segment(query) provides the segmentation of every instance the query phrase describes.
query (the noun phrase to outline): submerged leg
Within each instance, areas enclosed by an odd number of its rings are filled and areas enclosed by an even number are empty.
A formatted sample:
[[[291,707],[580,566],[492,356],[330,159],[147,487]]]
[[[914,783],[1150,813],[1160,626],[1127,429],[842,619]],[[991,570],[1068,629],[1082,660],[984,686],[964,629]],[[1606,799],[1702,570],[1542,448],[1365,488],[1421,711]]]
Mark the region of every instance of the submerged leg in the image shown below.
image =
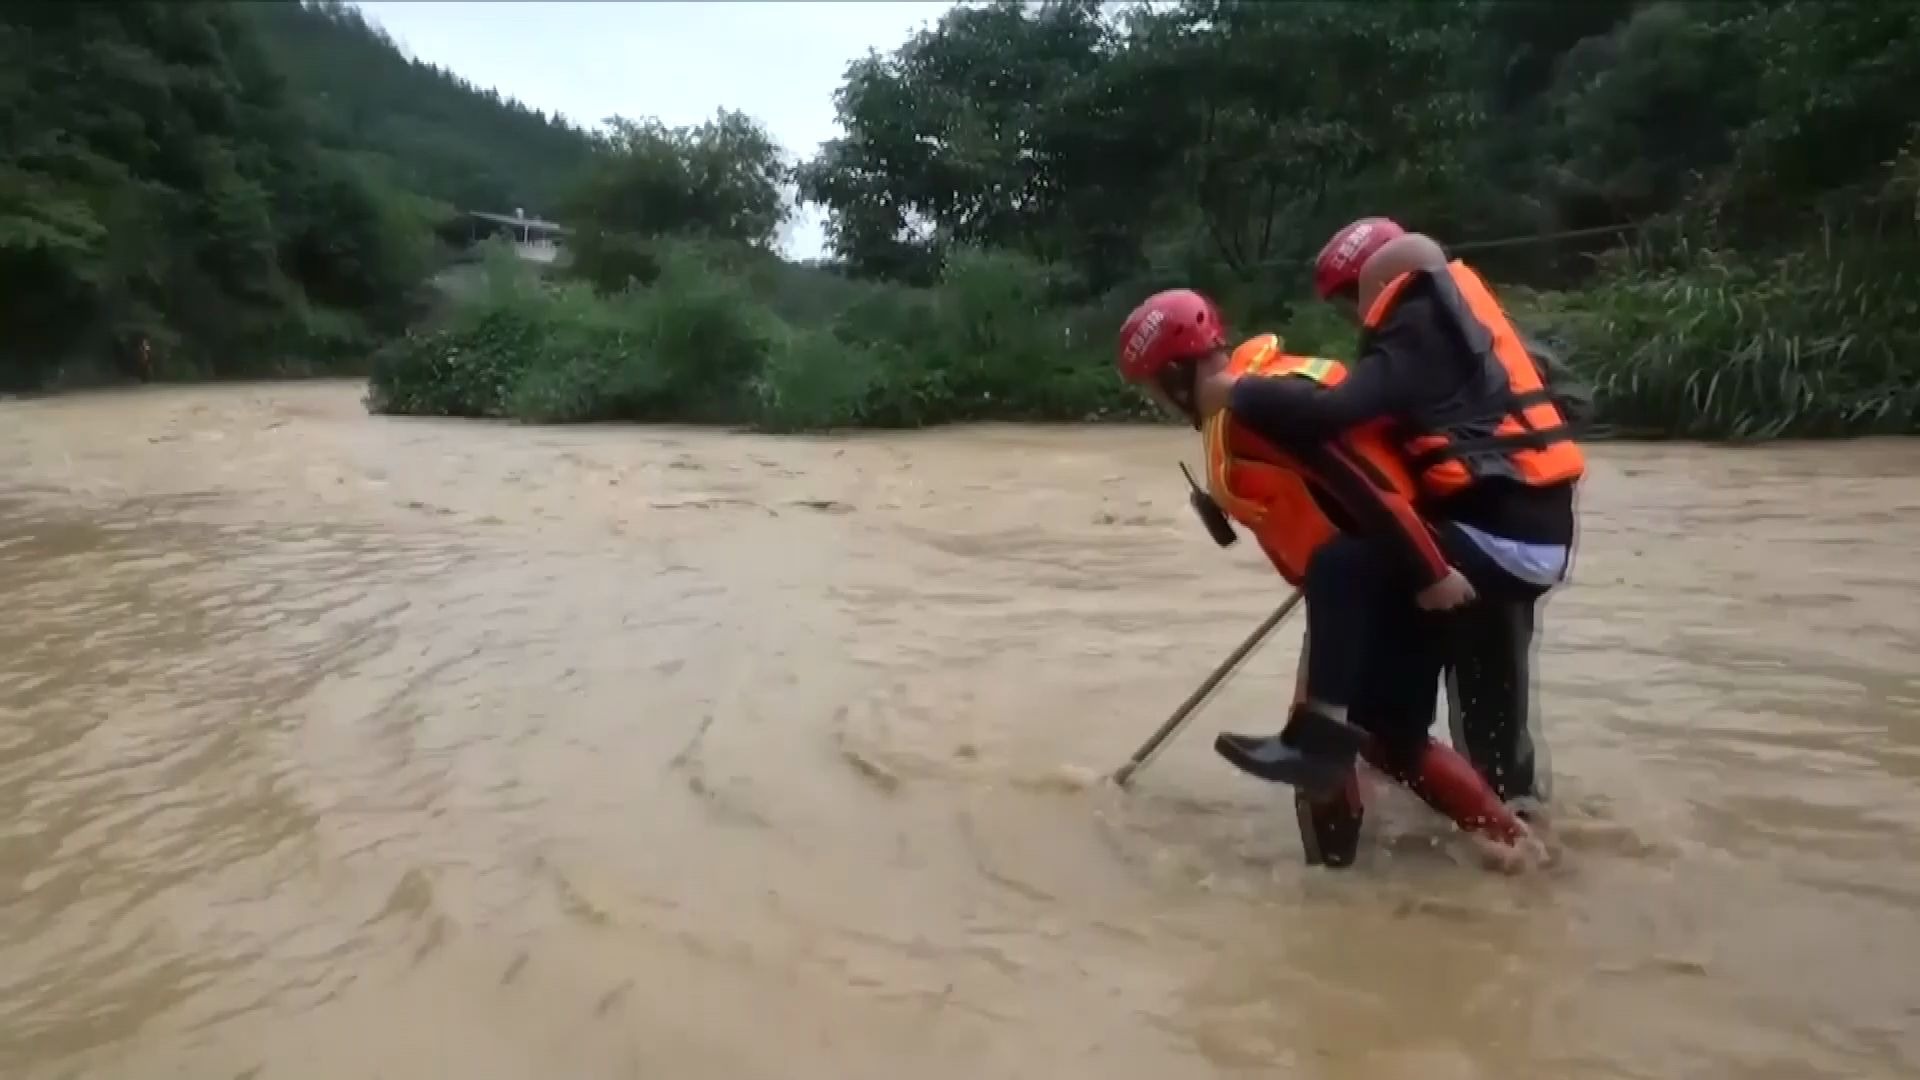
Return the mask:
[[[1450,699],[1449,724],[1454,745],[1464,752],[1503,800],[1524,803],[1545,803],[1547,787],[1532,716],[1531,653],[1536,605],[1529,600],[1475,604],[1458,615],[1447,679]]]
[[[1366,756],[1369,763],[1403,785],[1462,830],[1505,845],[1517,844],[1528,835],[1524,823],[1500,798],[1465,757],[1453,749],[1431,739],[1411,754],[1403,750],[1389,752],[1376,745]]]
[[[1344,783],[1365,741],[1365,733],[1345,720],[1348,709],[1359,693],[1371,640],[1379,633],[1382,620],[1397,617],[1388,609],[1411,605],[1411,592],[1402,586],[1393,552],[1380,541],[1343,535],[1322,546],[1310,563],[1306,582],[1308,635],[1305,703],[1293,706],[1283,731],[1266,737],[1227,732],[1216,738],[1215,750],[1239,769],[1262,779],[1296,786],[1316,797],[1330,796]]]
[[[1390,769],[1384,763],[1416,760],[1431,743],[1427,733],[1434,719],[1438,681],[1444,652],[1438,619],[1422,611],[1407,597],[1382,596],[1371,622],[1371,633],[1359,661],[1350,715],[1354,725],[1368,734],[1360,751],[1367,760],[1392,775],[1408,772],[1397,764]],[[1321,795],[1304,792],[1295,799],[1295,811],[1307,863],[1332,868],[1348,867],[1356,858],[1365,812],[1356,771],[1348,769],[1339,788]]]
[[[1350,771],[1345,783],[1331,796],[1317,799],[1303,792],[1295,794],[1294,805],[1305,860],[1308,865],[1338,869],[1350,866],[1356,858],[1365,813],[1357,773]]]

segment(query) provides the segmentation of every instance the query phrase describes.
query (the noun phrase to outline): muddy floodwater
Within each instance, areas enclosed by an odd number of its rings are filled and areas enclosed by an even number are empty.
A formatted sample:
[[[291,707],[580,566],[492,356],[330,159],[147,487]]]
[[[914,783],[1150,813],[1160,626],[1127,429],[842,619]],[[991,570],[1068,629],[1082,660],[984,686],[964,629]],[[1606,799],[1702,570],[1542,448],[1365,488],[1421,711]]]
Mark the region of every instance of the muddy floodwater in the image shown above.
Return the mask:
[[[1556,865],[1516,879],[1484,873],[1435,816],[1393,791],[1370,817],[1360,865],[1343,874],[1304,869],[1287,798],[1212,756],[1212,733],[1278,724],[1301,630],[1290,623],[1125,792],[1098,783],[1285,594],[1250,542],[1221,553],[1190,514],[1175,462],[1198,448],[1181,430],[994,427],[804,439],[637,427],[552,428],[367,416],[355,382],[133,391],[0,404],[0,1078],[912,1080],[1265,1077],[1384,1080],[1913,1077],[1920,1074],[1920,440],[1737,449],[1610,445],[1595,449],[1576,581],[1545,608],[1539,670],[1556,809]]]

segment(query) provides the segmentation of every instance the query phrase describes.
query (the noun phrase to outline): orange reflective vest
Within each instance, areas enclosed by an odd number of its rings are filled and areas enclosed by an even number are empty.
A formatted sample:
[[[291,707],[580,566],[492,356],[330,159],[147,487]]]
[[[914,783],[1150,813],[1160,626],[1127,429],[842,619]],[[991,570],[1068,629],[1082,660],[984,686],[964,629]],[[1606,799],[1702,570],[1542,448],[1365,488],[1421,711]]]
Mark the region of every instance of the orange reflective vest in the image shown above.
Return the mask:
[[[1250,530],[1275,567],[1290,584],[1301,585],[1313,553],[1339,531],[1315,497],[1307,476],[1291,464],[1288,456],[1221,410],[1203,425],[1209,493],[1223,511]],[[1346,378],[1346,367],[1331,359],[1287,355],[1276,335],[1266,334],[1247,340],[1232,352],[1226,372],[1233,377],[1303,377],[1332,387]],[[1417,488],[1398,451],[1387,439],[1384,422],[1347,432],[1342,439],[1380,483],[1411,499]]]
[[[1458,259],[1448,264],[1445,272],[1416,270],[1389,281],[1365,315],[1362,346],[1415,281],[1428,281],[1437,300],[1483,369],[1472,393],[1444,407],[1404,418],[1400,433],[1405,453],[1425,496],[1444,499],[1492,477],[1544,488],[1577,480],[1584,474],[1584,456],[1523,339],[1482,279]]]

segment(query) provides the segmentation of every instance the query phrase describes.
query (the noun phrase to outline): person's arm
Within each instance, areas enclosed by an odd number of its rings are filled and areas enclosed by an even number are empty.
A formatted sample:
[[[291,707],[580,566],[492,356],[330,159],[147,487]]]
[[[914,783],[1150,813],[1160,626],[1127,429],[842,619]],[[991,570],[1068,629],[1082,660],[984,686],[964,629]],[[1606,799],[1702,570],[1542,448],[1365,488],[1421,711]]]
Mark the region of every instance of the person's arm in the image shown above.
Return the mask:
[[[1295,376],[1238,378],[1226,402],[1236,419],[1272,442],[1321,441],[1379,418],[1404,416],[1422,402],[1444,398],[1450,391],[1452,359],[1428,299],[1417,297],[1406,300],[1372,337],[1365,352],[1347,367],[1347,378],[1333,388]]]
[[[1357,527],[1367,534],[1389,537],[1400,549],[1419,590],[1425,590],[1454,572],[1425,521],[1407,499],[1380,478],[1376,480],[1376,470],[1337,440],[1317,443],[1290,440],[1280,445],[1306,475],[1352,517]]]

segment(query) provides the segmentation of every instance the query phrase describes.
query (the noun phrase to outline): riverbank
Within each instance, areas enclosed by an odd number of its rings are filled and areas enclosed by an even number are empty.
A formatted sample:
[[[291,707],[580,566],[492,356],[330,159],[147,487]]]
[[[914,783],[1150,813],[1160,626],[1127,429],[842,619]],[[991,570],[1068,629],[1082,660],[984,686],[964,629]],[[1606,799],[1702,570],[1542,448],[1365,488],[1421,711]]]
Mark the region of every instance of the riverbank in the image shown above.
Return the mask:
[[[870,428],[892,429],[977,421],[1105,422],[1154,420],[1152,408],[1111,371],[1111,337],[1140,288],[1082,301],[1052,269],[1007,253],[961,253],[931,289],[858,282],[770,261],[733,260],[696,246],[668,246],[652,283],[609,296],[578,282],[550,281],[498,252],[485,263],[484,283],[447,302],[439,318],[383,348],[372,364],[370,407],[380,413],[520,419],[538,423],[623,420],[723,423],[772,432]],[[1730,264],[1702,255],[1657,266],[1624,264],[1578,293],[1508,289],[1510,308],[1592,388],[1602,432],[1642,439],[1760,440],[1920,433],[1920,329],[1897,323],[1897,282],[1864,277],[1856,265],[1808,252],[1763,266]],[[1237,325],[1279,331],[1293,352],[1350,355],[1353,333],[1322,306],[1309,303],[1261,312],[1243,301],[1228,312]]]
[[[906,429],[974,422],[1159,423],[1164,419],[1112,373],[1110,338],[1140,289],[1082,301],[1057,271],[1009,253],[962,253],[935,288],[852,281],[829,272],[692,244],[665,244],[652,282],[611,295],[495,251],[438,279],[426,318],[368,356],[276,360],[272,374],[289,379],[366,374],[369,409],[382,414],[507,419],[538,424],[614,421],[721,425],[770,433]],[[1920,324],[1896,326],[1898,278],[1874,278],[1852,263],[1810,252],[1760,267],[1717,262],[1708,257],[1629,272],[1624,263],[1579,292],[1502,289],[1516,320],[1548,345],[1592,393],[1599,423],[1588,439],[1751,441],[1920,434]],[[1235,325],[1279,331],[1296,353],[1347,356],[1354,333],[1320,304],[1279,307],[1270,318],[1229,296]],[[115,384],[107,378],[81,379],[17,397]]]

